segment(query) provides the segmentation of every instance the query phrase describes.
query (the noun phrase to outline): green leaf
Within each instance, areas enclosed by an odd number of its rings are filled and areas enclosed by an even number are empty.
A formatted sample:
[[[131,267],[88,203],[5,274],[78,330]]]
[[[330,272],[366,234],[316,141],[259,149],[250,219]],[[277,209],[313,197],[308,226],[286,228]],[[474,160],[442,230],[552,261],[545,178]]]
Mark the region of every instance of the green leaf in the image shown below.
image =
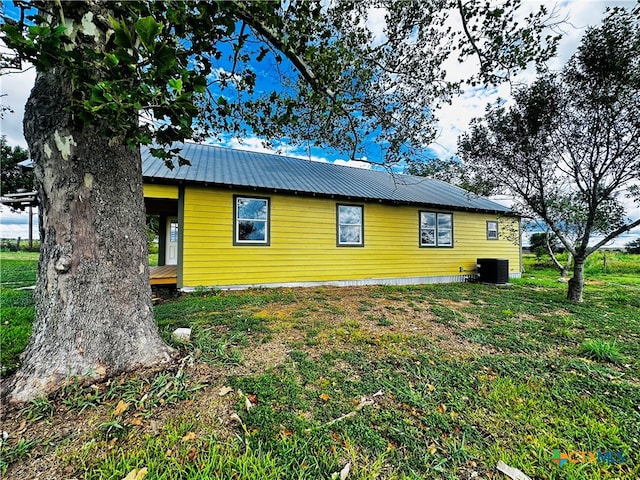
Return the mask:
[[[178,95],[182,92],[183,84],[182,79],[169,79],[168,83],[171,89],[175,91]]]
[[[192,81],[193,84],[193,88],[194,92],[199,93],[203,93],[206,91],[207,85],[207,81],[205,76],[199,75],[194,77]]]
[[[117,55],[113,54],[106,54],[104,58],[105,64],[109,67],[114,67],[118,65],[119,63],[119,59]]]
[[[46,26],[39,26],[33,25],[28,27],[28,37],[32,39],[34,39],[38,36],[40,36],[45,35],[50,33],[50,28]]]
[[[157,49],[154,56],[154,61],[158,66],[159,71],[163,72],[167,72],[173,68],[177,65],[176,53],[175,49],[170,47],[166,44],[161,44]]]
[[[153,52],[155,49],[155,39],[162,29],[162,25],[153,18],[148,16],[140,19],[135,23],[135,30],[139,37],[141,42],[149,51]]]
[[[124,21],[119,21],[113,18],[112,17],[111,22],[114,32],[114,43],[123,49],[127,49],[132,48],[132,41],[131,34]]]

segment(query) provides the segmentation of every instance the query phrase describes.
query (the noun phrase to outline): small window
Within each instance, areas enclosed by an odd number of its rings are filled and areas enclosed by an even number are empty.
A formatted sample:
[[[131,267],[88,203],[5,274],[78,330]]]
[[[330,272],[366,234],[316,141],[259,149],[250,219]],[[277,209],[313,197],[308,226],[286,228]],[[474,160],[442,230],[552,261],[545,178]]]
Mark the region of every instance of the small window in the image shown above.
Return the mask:
[[[269,199],[265,198],[244,197],[236,196],[234,199],[234,215],[235,219],[234,230],[234,244],[240,244],[269,245]]]
[[[449,213],[425,212],[420,212],[420,247],[453,247],[453,215]]]
[[[178,242],[178,225],[179,225],[177,221],[171,221],[170,224],[170,237],[169,241],[172,242]]]
[[[490,240],[498,240],[498,222],[496,221],[487,221],[487,239]]]
[[[364,246],[363,237],[363,207],[358,205],[337,205],[337,246]]]

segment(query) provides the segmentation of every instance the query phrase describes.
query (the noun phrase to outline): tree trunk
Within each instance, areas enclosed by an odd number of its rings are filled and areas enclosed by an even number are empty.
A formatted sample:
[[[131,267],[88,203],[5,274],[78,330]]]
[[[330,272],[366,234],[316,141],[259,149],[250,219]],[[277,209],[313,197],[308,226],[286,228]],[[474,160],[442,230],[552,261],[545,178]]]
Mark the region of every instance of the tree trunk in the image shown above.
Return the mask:
[[[574,302],[583,302],[584,273],[584,268],[585,258],[574,257],[573,272],[573,277],[568,282],[568,287],[567,300]]]
[[[40,73],[27,104],[24,120],[25,134],[33,160],[40,198],[41,220],[40,227],[41,249],[35,297],[35,321],[31,338],[22,358],[19,370],[4,386],[4,393],[10,401],[26,401],[55,390],[71,377],[81,377],[86,381],[92,381],[135,369],[170,362],[173,350],[161,340],[154,322],[151,300],[140,154],[138,148],[131,148],[121,141],[100,136],[95,126],[78,124],[66,110],[71,101],[72,89],[62,70],[57,68],[46,73]]]
[[[565,265],[564,265],[561,273],[563,277],[564,277],[568,276],[568,272],[571,265],[572,260],[573,256],[571,252],[567,252],[567,260]]]

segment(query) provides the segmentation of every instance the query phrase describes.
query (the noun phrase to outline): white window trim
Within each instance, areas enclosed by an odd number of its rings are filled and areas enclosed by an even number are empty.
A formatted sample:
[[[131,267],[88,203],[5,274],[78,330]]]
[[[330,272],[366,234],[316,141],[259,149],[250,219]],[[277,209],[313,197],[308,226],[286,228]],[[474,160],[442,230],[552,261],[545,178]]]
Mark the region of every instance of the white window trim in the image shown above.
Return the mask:
[[[498,221],[492,221],[494,220],[490,221],[487,221],[486,236],[487,240],[498,240],[499,238],[499,225]],[[495,225],[495,229],[491,229],[488,227],[492,224]],[[495,232],[495,236],[491,236],[491,232]]]
[[[447,212],[425,211],[419,211],[419,244],[420,248],[454,248],[454,222],[453,213]],[[423,214],[430,214],[435,216],[435,226],[432,228],[428,228],[429,230],[433,229],[434,233],[434,243],[424,243],[422,239],[422,232],[427,229],[422,227]],[[450,232],[450,243],[441,244],[439,240],[439,233],[441,230],[438,223],[438,216],[448,216],[451,220],[451,229],[443,229]]]
[[[270,245],[270,217],[271,213],[270,208],[270,197],[258,197],[243,195],[234,195],[233,200],[234,204],[234,208],[233,212],[234,216],[234,245],[262,245],[266,246]],[[240,218],[238,215],[238,200],[253,200],[264,201],[266,204],[267,214],[265,219]],[[259,222],[263,222],[265,225],[265,238],[262,240],[243,240],[239,238],[240,227],[239,226],[242,221]]]
[[[364,206],[355,204],[337,204],[336,209],[336,242],[337,246],[342,247],[364,247]],[[355,207],[360,209],[360,224],[344,224],[340,223],[340,207]],[[359,230],[360,242],[342,242],[340,232],[341,234],[341,226],[359,226]]]

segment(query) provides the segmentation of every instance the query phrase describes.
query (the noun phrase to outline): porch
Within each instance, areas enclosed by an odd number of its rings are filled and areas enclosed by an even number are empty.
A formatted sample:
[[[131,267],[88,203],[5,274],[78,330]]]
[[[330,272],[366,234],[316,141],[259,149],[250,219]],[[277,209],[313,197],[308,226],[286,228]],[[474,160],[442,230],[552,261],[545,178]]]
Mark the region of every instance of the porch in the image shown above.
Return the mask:
[[[152,286],[157,285],[177,285],[177,265],[164,265],[162,266],[150,266],[150,283]]]

